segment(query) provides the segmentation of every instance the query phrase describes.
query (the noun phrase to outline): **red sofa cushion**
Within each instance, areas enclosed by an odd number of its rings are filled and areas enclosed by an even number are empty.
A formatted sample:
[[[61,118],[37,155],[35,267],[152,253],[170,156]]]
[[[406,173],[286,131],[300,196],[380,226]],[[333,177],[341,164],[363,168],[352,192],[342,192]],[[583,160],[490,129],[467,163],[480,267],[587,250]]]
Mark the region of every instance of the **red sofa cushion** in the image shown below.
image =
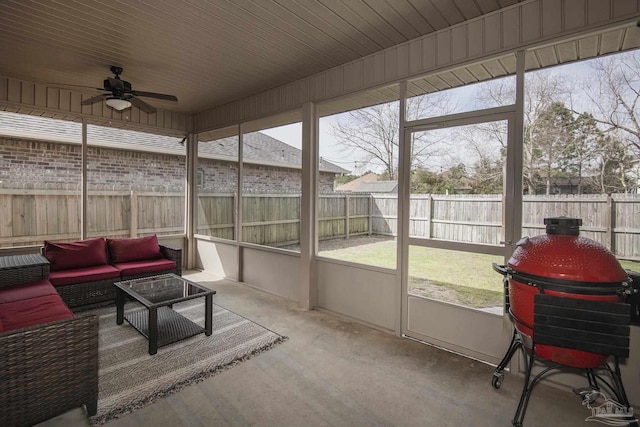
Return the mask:
[[[7,331],[58,320],[74,318],[73,314],[65,304],[59,295],[45,295],[28,299],[0,304],[0,322],[2,322],[4,330]]]
[[[50,261],[50,271],[70,270],[107,264],[106,243],[103,238],[94,238],[85,240],[73,242],[55,242],[45,241],[44,252],[44,256]]]
[[[130,276],[157,272],[159,273],[168,270],[176,270],[176,262],[166,259],[157,259],[155,260],[139,261],[124,263],[117,263],[113,265],[120,270],[123,276]]]
[[[137,238],[107,239],[107,243],[112,264],[158,259],[162,257],[158,240],[156,235]]]
[[[0,288],[0,304],[9,302],[13,302],[27,299],[47,295],[58,295],[56,291],[49,280],[42,280],[40,281],[33,282],[25,284],[9,286]]]
[[[120,270],[110,265],[100,265],[102,266],[97,266],[71,270],[61,271],[50,271],[49,280],[55,287],[60,286],[97,281],[111,279],[120,277]]]

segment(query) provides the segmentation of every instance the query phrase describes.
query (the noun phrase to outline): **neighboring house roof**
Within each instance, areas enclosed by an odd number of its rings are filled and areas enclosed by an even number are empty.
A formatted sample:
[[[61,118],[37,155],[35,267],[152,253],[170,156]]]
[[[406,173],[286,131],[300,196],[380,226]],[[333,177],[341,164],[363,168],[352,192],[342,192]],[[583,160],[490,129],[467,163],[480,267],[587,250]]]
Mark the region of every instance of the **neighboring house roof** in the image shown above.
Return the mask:
[[[271,165],[286,167],[290,167],[293,165],[300,169],[302,162],[302,151],[279,140],[260,132],[252,132],[243,135],[243,156],[246,161],[253,163],[267,163]],[[234,136],[210,141],[201,141],[198,146],[199,154],[204,155],[208,154],[222,159],[233,160],[237,159],[238,138]],[[349,171],[327,161],[320,159],[320,171],[341,174],[349,173]]]
[[[352,191],[356,192],[377,193],[397,193],[397,189],[398,185],[397,181],[376,181],[374,182],[363,182]]]
[[[82,127],[81,123],[0,111],[0,136],[7,136],[75,144],[80,144],[82,140]],[[181,138],[95,125],[87,125],[87,137],[90,145],[106,148],[145,151],[174,155],[185,155],[186,151]],[[258,132],[243,134],[243,156],[245,163],[300,169],[302,162],[302,151],[268,135]],[[223,139],[198,143],[198,156],[216,160],[237,161],[238,137],[228,137]],[[350,172],[321,158],[320,163],[320,171],[338,174],[344,174]]]
[[[370,172],[355,179],[347,183],[340,185],[336,187],[336,191],[342,191],[346,192],[349,191],[353,191],[361,184],[365,182],[373,182],[378,180],[378,175]]]

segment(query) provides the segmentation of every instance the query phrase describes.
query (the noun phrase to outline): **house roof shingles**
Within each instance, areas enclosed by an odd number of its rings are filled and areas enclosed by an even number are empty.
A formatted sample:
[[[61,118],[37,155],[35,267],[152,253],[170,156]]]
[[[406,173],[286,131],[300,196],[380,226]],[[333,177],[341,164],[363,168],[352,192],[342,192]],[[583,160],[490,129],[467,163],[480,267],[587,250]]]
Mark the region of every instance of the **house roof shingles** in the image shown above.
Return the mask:
[[[80,144],[82,139],[82,124],[76,122],[39,117],[0,111],[0,136],[6,136],[76,144]],[[185,149],[181,138],[101,126],[87,125],[87,138],[90,145],[108,148],[156,152],[166,154],[185,155]],[[245,163],[266,165],[297,169],[301,169],[302,154],[301,150],[260,132],[252,132],[243,135],[243,156]],[[198,153],[200,157],[228,161],[237,161],[238,137],[228,137],[218,140],[199,142]],[[350,172],[334,164],[320,159],[320,171],[338,174]]]

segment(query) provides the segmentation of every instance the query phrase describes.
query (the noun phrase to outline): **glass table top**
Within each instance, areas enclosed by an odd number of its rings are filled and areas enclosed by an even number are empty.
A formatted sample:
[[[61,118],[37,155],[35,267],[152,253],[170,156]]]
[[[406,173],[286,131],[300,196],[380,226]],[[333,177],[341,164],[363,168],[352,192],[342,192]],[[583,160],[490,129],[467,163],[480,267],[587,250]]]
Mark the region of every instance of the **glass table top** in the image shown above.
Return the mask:
[[[149,306],[166,305],[216,293],[216,291],[190,281],[174,274],[165,274],[157,276],[149,277],[114,283],[117,287],[123,290],[144,305]]]

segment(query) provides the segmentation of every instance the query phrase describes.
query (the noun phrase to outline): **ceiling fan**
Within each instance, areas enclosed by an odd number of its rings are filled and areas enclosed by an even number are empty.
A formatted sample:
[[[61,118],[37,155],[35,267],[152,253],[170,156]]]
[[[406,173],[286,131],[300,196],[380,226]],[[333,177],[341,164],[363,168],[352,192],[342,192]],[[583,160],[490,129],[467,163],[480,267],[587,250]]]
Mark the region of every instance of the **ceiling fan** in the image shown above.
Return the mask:
[[[171,101],[178,101],[176,96],[157,93],[132,90],[132,85],[128,82],[120,79],[120,75],[123,71],[122,67],[112,66],[109,68],[115,76],[106,78],[103,83],[103,88],[96,89],[107,92],[82,101],[80,105],[90,105],[101,101],[106,98],[106,104],[111,107],[119,111],[126,109],[132,106],[132,105],[147,113],[156,113],[156,108],[141,100],[137,97],[146,97]]]

